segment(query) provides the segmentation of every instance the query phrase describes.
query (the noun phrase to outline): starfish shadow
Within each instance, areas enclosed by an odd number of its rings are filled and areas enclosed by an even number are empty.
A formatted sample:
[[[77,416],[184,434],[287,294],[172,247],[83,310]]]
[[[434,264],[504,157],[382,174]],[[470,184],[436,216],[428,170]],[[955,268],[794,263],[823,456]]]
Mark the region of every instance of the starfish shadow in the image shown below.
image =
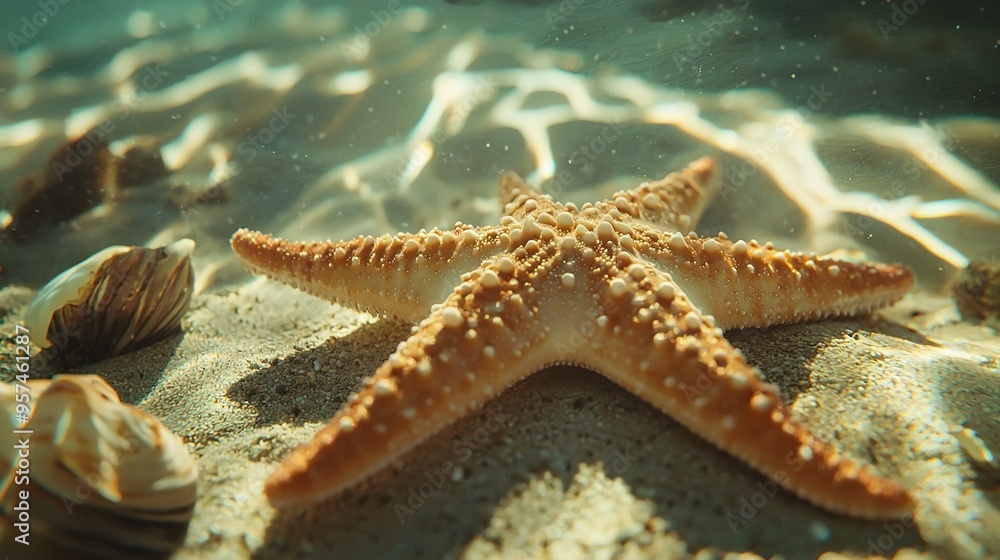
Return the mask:
[[[60,373],[83,374],[95,373],[101,376],[114,388],[122,402],[134,405],[144,400],[160,382],[162,375],[184,338],[183,332],[181,332],[142,348],[101,361],[68,369],[39,371],[41,377],[50,377]]]
[[[299,426],[311,422],[326,422],[336,414],[352,392],[359,390],[363,380],[373,374],[378,367],[392,353],[397,341],[406,338],[410,326],[393,320],[381,320],[360,327],[345,336],[333,338],[314,348],[302,350],[276,360],[233,383],[225,393],[228,399],[256,409],[256,426],[262,426],[283,423]],[[306,386],[309,399],[301,404],[296,401],[304,392],[299,388]]]
[[[912,330],[900,325],[872,317],[835,319],[818,322],[780,325],[764,328],[735,329],[725,332],[727,340],[742,351],[749,362],[762,370],[766,380],[778,385],[782,398],[786,403],[794,401],[811,386],[808,365],[816,360],[820,349],[834,339],[848,337],[859,339],[866,335],[861,333],[876,333],[921,345],[938,346],[935,342]]]

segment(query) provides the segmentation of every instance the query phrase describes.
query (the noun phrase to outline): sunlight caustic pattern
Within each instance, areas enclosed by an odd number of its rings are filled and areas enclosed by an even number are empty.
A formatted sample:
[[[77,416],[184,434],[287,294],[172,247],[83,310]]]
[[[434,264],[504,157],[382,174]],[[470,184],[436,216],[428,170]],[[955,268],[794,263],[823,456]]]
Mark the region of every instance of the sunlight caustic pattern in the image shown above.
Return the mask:
[[[370,25],[356,25],[337,9],[317,11],[296,3],[264,9],[285,41],[280,47],[261,42],[240,10],[225,14],[220,29],[174,25],[159,31],[188,34],[186,40],[166,40],[149,30],[88,75],[56,75],[43,71],[76,53],[80,46],[31,46],[16,56],[0,54],[0,77],[18,83],[0,102],[0,168],[7,175],[24,176],[37,162],[30,157],[42,147],[87,133],[110,136],[112,152],[147,136],[155,137],[167,168],[203,189],[234,179],[246,159],[281,135],[310,144],[314,164],[325,171],[302,194],[303,203],[321,198],[331,189],[347,189],[376,201],[433,180],[433,162],[446,142],[515,130],[534,169],[525,169],[529,183],[544,189],[563,167],[553,137],[568,123],[606,124],[656,135],[667,126],[689,139],[688,151],[729,154],[730,188],[740,188],[747,177],[766,178],[802,215],[806,227],[795,234],[806,249],[829,250],[827,235],[850,228],[861,245],[882,243],[869,232],[875,224],[894,230],[952,269],[963,269],[975,255],[940,230],[939,224],[967,219],[989,228],[1000,226],[1000,196],[996,184],[950,149],[953,141],[995,135],[1000,123],[987,121],[905,122],[872,115],[833,118],[817,112],[832,92],[818,90],[805,108],[784,106],[769,93],[753,90],[695,95],[619,73],[580,74],[580,56],[567,51],[538,51],[511,39],[486,39],[483,34],[462,35],[434,28],[430,13],[418,8],[401,9]],[[821,147],[845,145],[888,153],[888,159],[919,170],[919,182],[934,185],[932,193],[917,184],[863,186],[844,173],[834,173]],[[284,107],[293,105],[304,95],[315,96],[331,109],[315,109],[284,133],[264,129],[248,138],[246,123],[261,123]],[[74,109],[52,107],[74,98],[82,102]],[[258,95],[226,96],[231,92],[248,88]],[[623,162],[618,173],[629,174]]]

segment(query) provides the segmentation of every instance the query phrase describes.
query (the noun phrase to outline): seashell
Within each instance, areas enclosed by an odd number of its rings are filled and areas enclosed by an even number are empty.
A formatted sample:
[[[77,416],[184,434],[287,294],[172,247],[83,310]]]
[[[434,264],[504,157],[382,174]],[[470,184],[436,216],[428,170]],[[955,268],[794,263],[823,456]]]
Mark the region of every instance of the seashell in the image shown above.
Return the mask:
[[[57,557],[130,558],[166,557],[183,543],[196,499],[197,466],[182,440],[155,418],[134,406],[121,403],[115,391],[98,375],[57,375],[51,380],[28,380],[26,394],[7,382],[0,384],[0,443],[7,451],[0,459],[0,512],[5,517],[0,555],[15,552],[14,557],[53,558]],[[30,394],[32,411],[29,421],[22,427],[15,415],[16,395]],[[12,540],[23,532],[15,524],[27,521],[29,548]],[[20,445],[28,450],[26,465],[13,452]],[[31,431],[27,435],[13,430]]]
[[[22,241],[41,231],[71,219],[101,204],[108,195],[110,167],[112,158],[104,135],[99,129],[93,129],[77,138],[66,141],[53,152],[39,180],[34,176],[26,177],[21,184],[21,199],[15,206],[0,233],[16,241]]]
[[[136,247],[114,246],[105,249],[60,274],[43,287],[25,312],[25,325],[33,335],[33,342],[43,349],[43,357],[59,366],[74,367],[131,351],[161,339],[176,329],[190,302],[194,278],[189,258],[196,244],[190,239],[183,239],[167,246],[153,249]]]
[[[71,220],[105,203],[113,201],[125,189],[149,184],[169,174],[159,149],[147,141],[128,147],[121,156],[112,152],[104,129],[95,128],[77,137],[66,141],[57,147],[48,160],[43,172],[25,177],[20,186],[19,200],[10,213],[0,219],[0,239],[9,238],[16,242],[24,241],[45,230]]]
[[[986,443],[975,430],[969,428],[964,426],[953,426],[949,432],[959,443],[961,447],[968,457],[974,462],[984,466],[993,464],[996,456]]]
[[[169,174],[169,170],[165,166],[160,150],[155,147],[144,143],[129,148],[120,159],[116,159],[114,168],[115,174],[115,186],[119,189],[125,189],[149,184]]]
[[[995,262],[973,261],[962,272],[953,286],[953,295],[957,306],[964,319],[971,322],[979,322],[985,320],[995,321],[1000,320],[1000,264]]]

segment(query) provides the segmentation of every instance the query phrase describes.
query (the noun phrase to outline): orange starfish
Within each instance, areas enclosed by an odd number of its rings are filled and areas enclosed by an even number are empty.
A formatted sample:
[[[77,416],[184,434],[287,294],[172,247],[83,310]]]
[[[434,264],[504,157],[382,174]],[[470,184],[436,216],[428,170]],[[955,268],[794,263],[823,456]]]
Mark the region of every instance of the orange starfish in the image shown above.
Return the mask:
[[[451,230],[311,243],[292,242],[241,229],[232,237],[232,248],[251,270],[321,297],[365,311],[391,315],[420,324],[314,439],[291,453],[266,483],[265,492],[275,506],[307,503],[335,493],[373,473],[436,432],[535,371],[554,364],[575,364],[601,373],[801,497],[834,512],[875,520],[911,512],[912,498],[902,487],[843,457],[796,422],[773,388],[723,336],[723,328],[769,325],[868,312],[897,300],[912,286],[911,272],[897,265],[863,264],[773,249],[772,245],[680,234],[694,226],[709,198],[716,164],[705,157],[687,169],[592,205],[561,204],[535,191],[512,172],[502,176],[500,195],[505,210],[499,226],[475,227],[458,224]]]

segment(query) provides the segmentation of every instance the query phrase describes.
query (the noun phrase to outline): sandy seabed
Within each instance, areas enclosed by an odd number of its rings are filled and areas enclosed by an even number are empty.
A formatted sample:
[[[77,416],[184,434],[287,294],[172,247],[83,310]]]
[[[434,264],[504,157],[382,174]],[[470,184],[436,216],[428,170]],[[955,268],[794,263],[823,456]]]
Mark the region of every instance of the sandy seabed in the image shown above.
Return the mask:
[[[882,73],[821,75],[802,70],[803,91],[835,92],[820,110],[809,109],[809,94],[792,100],[756,77],[787,70],[785,50],[766,43],[786,23],[765,8],[752,17],[706,10],[691,18],[690,27],[631,28],[619,40],[631,50],[580,44],[574,36],[636,15],[623,9],[605,17],[576,5],[565,21],[548,22],[545,6],[507,6],[518,28],[499,30],[484,15],[498,9],[493,3],[393,11],[384,25],[364,10],[329,10],[295,2],[282,7],[248,6],[221,14],[180,9],[175,15],[138,11],[114,45],[83,51],[94,64],[74,64],[81,56],[71,43],[0,58],[0,82],[22,86],[0,100],[0,170],[18,179],[40,169],[65,139],[111,121],[108,141],[149,142],[162,152],[169,174],[19,244],[1,245],[0,331],[10,333],[39,287],[55,274],[112,243],[158,246],[182,237],[194,237],[196,292],[179,336],[79,370],[103,376],[126,402],[148,410],[183,439],[199,463],[198,500],[180,558],[985,558],[1000,555],[1000,482],[997,466],[973,462],[954,435],[963,426],[1000,452],[1000,339],[993,327],[962,322],[943,288],[968,259],[996,259],[1000,198],[995,160],[1000,125],[992,118],[892,115],[885,90],[865,111],[851,111],[850,100]],[[913,267],[919,281],[915,291],[896,305],[871,317],[730,332],[726,337],[774,384],[804,426],[851,457],[910,487],[919,504],[915,517],[871,524],[829,514],[777,488],[769,480],[597,374],[565,366],[540,371],[359,485],[311,507],[274,511],[262,495],[262,483],[289,449],[309,440],[407,335],[409,327],[339,307],[243,272],[228,248],[228,236],[243,226],[304,241],[449,226],[458,220],[480,226],[500,216],[494,197],[497,172],[509,167],[563,200],[593,201],[714,154],[722,161],[724,188],[696,230],[775,242],[780,248],[858,252]],[[762,45],[772,54],[729,91],[714,91],[684,71],[708,60],[741,60],[747,44]],[[869,55],[888,59],[921,52],[911,75],[934,74],[935,55],[916,22]],[[796,61],[846,68],[857,60],[842,52],[859,31],[846,25],[826,43],[799,41]],[[688,50],[687,38],[722,26],[702,55]],[[529,46],[517,33],[542,35],[546,27],[570,39]],[[660,53],[660,69],[641,75],[639,53]],[[7,209],[16,203],[16,182],[0,186]],[[273,22],[271,42],[255,22]],[[144,13],[164,26],[143,28]]]

